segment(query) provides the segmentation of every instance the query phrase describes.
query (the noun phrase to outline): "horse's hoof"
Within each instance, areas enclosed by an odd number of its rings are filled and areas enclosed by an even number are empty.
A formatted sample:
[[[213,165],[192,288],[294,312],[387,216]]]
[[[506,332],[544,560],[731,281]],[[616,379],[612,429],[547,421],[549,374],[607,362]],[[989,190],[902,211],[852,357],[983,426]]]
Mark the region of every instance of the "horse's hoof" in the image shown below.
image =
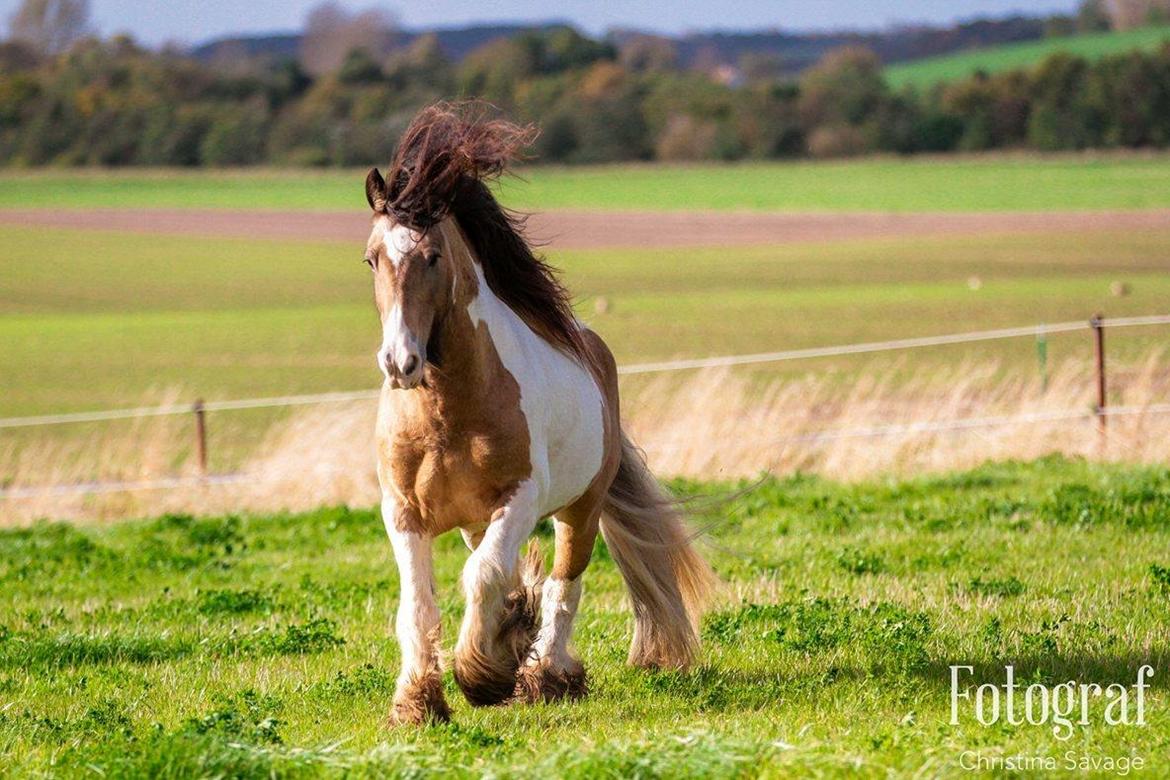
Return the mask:
[[[390,726],[421,725],[449,722],[451,713],[442,691],[441,679],[435,674],[419,680],[413,680],[395,694],[389,720]]]
[[[527,662],[518,672],[516,682],[515,699],[528,703],[553,702],[563,700],[577,700],[587,696],[587,681],[584,667],[575,660],[568,669],[553,669],[547,659]]]
[[[457,658],[453,671],[456,682],[469,702],[474,706],[491,706],[503,703],[512,696],[516,671],[512,669],[499,670],[482,663],[463,663]]]

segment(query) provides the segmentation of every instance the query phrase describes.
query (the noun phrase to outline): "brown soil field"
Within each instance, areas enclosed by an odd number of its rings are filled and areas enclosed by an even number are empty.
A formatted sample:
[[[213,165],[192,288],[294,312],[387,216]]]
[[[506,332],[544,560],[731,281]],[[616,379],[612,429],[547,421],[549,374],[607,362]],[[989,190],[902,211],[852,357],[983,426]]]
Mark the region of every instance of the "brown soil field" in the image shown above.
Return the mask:
[[[615,247],[745,246],[814,241],[942,235],[1008,234],[1044,232],[1165,229],[1170,226],[1170,210],[1086,212],[944,213],[836,213],[658,212],[557,210],[530,215],[528,233],[535,241],[560,249],[593,249]],[[363,212],[292,212],[171,209],[147,210],[102,209],[80,210],[0,209],[0,224],[188,235],[302,240],[361,241],[368,230],[368,215]]]

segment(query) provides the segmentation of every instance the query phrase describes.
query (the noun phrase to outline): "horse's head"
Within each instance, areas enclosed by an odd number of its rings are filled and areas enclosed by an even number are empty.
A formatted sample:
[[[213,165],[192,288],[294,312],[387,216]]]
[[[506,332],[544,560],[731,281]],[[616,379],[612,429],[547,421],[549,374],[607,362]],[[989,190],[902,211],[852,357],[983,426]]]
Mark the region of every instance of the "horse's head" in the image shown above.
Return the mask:
[[[420,111],[405,132],[385,180],[376,168],[370,171],[364,189],[374,216],[365,259],[374,270],[376,298],[383,326],[383,340],[377,359],[392,387],[413,388],[422,382],[428,357],[435,364],[441,326],[449,312],[476,296],[480,273],[490,289],[538,333],[569,352],[579,354],[583,348],[568,294],[549,267],[535,255],[523,235],[523,218],[506,211],[498,204],[487,183],[500,175],[535,137],[536,129],[491,118],[489,110],[481,106],[437,104]]]
[[[376,303],[382,324],[383,338],[377,357],[379,367],[394,388],[413,388],[421,383],[428,357],[435,357],[437,328],[451,306],[456,272],[453,242],[447,240],[445,227],[441,222],[422,232],[395,221],[385,210],[386,184],[376,168],[369,174],[366,185],[367,197],[375,213],[364,260],[372,268]]]

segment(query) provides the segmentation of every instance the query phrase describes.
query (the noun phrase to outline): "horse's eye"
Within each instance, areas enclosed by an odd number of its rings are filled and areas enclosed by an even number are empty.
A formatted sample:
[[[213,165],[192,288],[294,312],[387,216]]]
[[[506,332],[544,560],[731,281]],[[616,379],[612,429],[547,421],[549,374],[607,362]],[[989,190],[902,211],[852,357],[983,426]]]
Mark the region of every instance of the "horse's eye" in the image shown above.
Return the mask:
[[[370,256],[365,256],[362,261],[372,269],[375,267],[375,260]]]
[[[428,268],[433,268],[437,263],[440,258],[440,253],[434,252],[427,256],[427,262]]]

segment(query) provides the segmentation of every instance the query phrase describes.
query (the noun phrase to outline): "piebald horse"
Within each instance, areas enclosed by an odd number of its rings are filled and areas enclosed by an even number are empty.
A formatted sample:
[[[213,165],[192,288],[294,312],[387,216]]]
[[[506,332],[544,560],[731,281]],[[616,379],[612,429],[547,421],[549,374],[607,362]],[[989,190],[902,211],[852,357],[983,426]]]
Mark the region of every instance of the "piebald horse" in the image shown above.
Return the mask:
[[[694,548],[677,504],[659,487],[638,451],[621,431],[616,364],[604,341],[574,318],[567,290],[524,238],[522,220],[499,206],[487,185],[533,140],[535,131],[444,104],[422,110],[405,132],[386,178],[372,169],[364,186],[373,215],[364,261],[370,266],[383,337],[376,359],[384,375],[375,437],[383,516],[401,578],[401,597],[395,625],[403,659],[390,717],[394,723],[420,723],[450,718],[441,683],[438,612],[432,568],[432,540],[457,527],[471,551],[461,575],[466,607],[454,655],[454,679],[472,705],[578,698],[586,692],[584,667],[568,648],[586,570],[599,528],[628,588],[636,622],[628,661],[635,666],[679,669],[690,665],[698,648],[698,616],[714,577]],[[539,549],[533,544],[522,562],[521,547],[543,517],[554,519],[555,549],[551,573],[544,579]]]

